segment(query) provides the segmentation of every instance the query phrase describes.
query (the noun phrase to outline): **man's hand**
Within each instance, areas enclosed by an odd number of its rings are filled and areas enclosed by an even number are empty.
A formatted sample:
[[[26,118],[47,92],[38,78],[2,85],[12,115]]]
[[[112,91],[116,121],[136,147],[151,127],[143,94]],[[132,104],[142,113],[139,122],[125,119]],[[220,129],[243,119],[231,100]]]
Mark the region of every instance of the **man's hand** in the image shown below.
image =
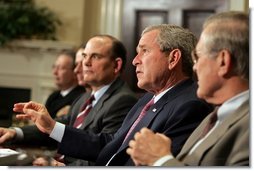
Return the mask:
[[[65,166],[65,164],[61,162],[56,161],[55,159],[51,158],[50,161],[48,161],[43,157],[38,157],[40,158],[36,158],[33,162],[33,166]]]
[[[43,132],[44,133],[50,134],[52,131],[55,125],[55,121],[52,119],[47,110],[46,107],[41,104],[33,102],[29,102],[27,103],[20,103],[14,104],[14,106],[13,111],[21,113],[21,114],[16,115],[16,118],[19,119],[27,119],[31,120],[35,123],[39,130]]]
[[[155,161],[164,156],[171,154],[171,140],[166,136],[162,134],[156,133],[157,134],[154,133],[150,130],[146,128],[142,128],[141,131],[136,133],[134,137],[134,140],[129,141],[129,147],[126,152],[130,155],[136,166],[137,165],[147,165],[151,166],[153,165]]]
[[[0,144],[2,144],[8,141],[13,139],[16,135],[16,131],[14,129],[4,128],[0,128]]]

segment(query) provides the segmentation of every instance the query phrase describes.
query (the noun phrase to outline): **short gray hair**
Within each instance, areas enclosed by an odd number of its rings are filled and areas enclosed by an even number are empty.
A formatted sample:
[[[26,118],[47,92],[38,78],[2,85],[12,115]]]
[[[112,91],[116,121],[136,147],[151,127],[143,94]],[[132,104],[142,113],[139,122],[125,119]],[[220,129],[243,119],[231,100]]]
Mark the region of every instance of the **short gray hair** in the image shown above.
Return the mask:
[[[209,26],[209,30],[208,35],[206,34],[208,38],[206,43],[208,49],[211,53],[215,52],[219,52],[220,50],[225,49],[229,51],[232,57],[234,71],[237,75],[241,76],[245,79],[249,80],[249,17],[246,13],[233,11],[226,12],[220,13],[213,15],[206,20],[203,26],[204,29]]]

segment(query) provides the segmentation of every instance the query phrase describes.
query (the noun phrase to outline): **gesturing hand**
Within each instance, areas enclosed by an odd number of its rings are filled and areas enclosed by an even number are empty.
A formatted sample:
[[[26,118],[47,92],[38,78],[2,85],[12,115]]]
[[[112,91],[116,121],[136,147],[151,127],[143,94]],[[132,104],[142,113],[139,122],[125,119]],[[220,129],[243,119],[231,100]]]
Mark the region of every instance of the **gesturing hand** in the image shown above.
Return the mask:
[[[33,121],[40,131],[44,132],[45,133],[50,134],[54,127],[55,123],[56,122],[52,119],[47,110],[46,107],[41,104],[34,102],[30,101],[32,102],[22,103],[20,103],[14,104],[13,112],[14,111],[22,114],[15,115],[17,119],[28,119]]]
[[[1,128],[0,126],[0,144],[2,144],[8,141],[13,139],[16,135],[16,131],[13,129],[5,128]]]

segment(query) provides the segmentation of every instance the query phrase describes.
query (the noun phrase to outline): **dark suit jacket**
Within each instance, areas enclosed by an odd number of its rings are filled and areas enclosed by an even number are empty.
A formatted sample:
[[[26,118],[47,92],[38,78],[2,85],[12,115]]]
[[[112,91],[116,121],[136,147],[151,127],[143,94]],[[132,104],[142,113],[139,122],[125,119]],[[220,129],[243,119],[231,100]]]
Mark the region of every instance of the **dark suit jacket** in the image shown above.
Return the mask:
[[[95,161],[97,158],[96,165],[106,165],[107,161],[116,153],[114,158],[111,163],[111,165],[133,165],[132,159],[126,153],[126,149],[128,146],[129,140],[133,138],[134,133],[138,131],[143,127],[147,127],[156,132],[164,133],[168,136],[173,138],[173,153],[177,155],[185,141],[191,133],[199,124],[210,111],[211,113],[212,107],[196,97],[196,93],[197,85],[192,80],[188,79],[178,84],[171,89],[156,103],[152,106],[144,117],[139,123],[126,141],[122,144],[123,141],[129,129],[138,116],[144,106],[153,96],[152,94],[148,93],[136,103],[136,105],[130,110],[121,127],[115,135],[109,134],[93,134],[87,131],[86,132],[71,128],[72,127],[66,127],[64,135],[59,147],[59,151],[63,154],[71,155],[71,156]]]
[[[137,101],[137,96],[133,93],[125,82],[118,77],[112,84],[109,88],[99,100],[95,106],[94,106],[86,117],[80,129],[81,130],[85,130],[93,134],[104,133],[115,133],[121,125],[128,112]],[[57,119],[59,121],[65,124],[72,126],[77,116],[80,112],[81,108],[84,103],[90,96],[90,92],[87,92],[75,101],[70,110],[70,113],[67,115]],[[24,142],[30,142],[35,140],[43,143],[52,144],[52,139],[48,139],[48,135],[40,133],[38,129],[34,125],[33,127],[29,126],[31,127],[22,128],[25,136]],[[88,163],[78,161],[75,165],[88,165]],[[69,157],[66,162],[73,162]],[[44,140],[41,138],[44,137]]]
[[[92,131],[94,133],[115,133],[121,125],[128,112],[134,105],[137,101],[137,97],[129,88],[127,84],[122,80],[119,77],[110,87],[100,99],[95,106],[94,106],[86,117],[83,124],[82,123],[81,129],[86,130]],[[76,104],[79,106],[79,110],[85,101],[90,97],[90,93],[83,94],[83,101]],[[78,114],[78,112],[73,112],[73,116],[70,121],[70,125],[73,125]]]
[[[199,145],[191,155],[187,155],[190,150],[194,144],[198,141],[202,131],[207,124],[210,114],[193,133],[187,141],[183,148],[179,154],[176,159],[170,160],[166,162],[164,166],[182,166],[186,165],[195,166],[201,165],[202,166],[232,166],[249,165],[249,153],[250,155],[249,146],[249,125],[250,121],[249,110],[249,99],[237,110],[229,116],[225,118],[223,122],[205,139],[203,143]]]
[[[70,106],[81,94],[85,92],[85,88],[80,86],[76,86],[75,88],[70,91],[67,95],[63,97],[60,93],[60,91],[55,91],[50,95],[46,101],[45,105],[48,111],[52,118],[55,118],[58,111],[64,107],[68,105]]]

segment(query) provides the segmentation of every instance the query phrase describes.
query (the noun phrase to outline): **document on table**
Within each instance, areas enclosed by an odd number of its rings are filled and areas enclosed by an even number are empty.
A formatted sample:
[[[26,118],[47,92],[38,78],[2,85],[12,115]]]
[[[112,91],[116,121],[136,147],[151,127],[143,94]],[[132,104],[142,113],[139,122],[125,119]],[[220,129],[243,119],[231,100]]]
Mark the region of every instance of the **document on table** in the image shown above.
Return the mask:
[[[0,148],[0,157],[3,157],[16,154],[18,154],[20,153],[16,151],[8,148]]]

